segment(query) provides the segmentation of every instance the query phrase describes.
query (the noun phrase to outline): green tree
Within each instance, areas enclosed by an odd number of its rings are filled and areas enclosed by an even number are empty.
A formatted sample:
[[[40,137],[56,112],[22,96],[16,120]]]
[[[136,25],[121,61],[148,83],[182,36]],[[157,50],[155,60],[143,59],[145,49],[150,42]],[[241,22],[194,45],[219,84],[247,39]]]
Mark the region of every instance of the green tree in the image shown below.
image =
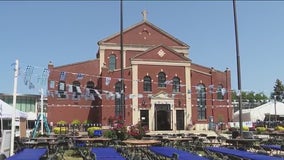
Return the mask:
[[[254,98],[255,98],[256,101],[259,101],[264,103],[265,102],[268,100],[268,97],[262,92],[258,93],[256,93]]]
[[[242,101],[244,102],[248,102],[252,103],[257,102],[261,102],[263,103],[267,101],[268,99],[268,98],[263,92],[257,93],[256,93],[252,91],[248,92],[242,91],[241,93],[242,97]],[[238,101],[238,96],[236,92],[237,91],[234,91],[231,93],[232,101]]]
[[[283,100],[284,86],[282,83],[282,81],[278,79],[277,78],[274,86],[273,94],[272,92],[271,97],[273,99],[274,99],[274,95],[277,101],[281,101]]]

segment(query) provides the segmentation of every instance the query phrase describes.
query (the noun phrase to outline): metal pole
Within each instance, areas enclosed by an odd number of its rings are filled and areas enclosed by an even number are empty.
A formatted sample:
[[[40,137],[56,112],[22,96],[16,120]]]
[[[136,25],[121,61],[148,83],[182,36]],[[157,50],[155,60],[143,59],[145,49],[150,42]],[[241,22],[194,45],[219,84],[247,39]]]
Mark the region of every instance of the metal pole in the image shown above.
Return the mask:
[[[13,112],[12,116],[11,133],[11,138],[10,151],[10,155],[11,157],[14,153],[14,145],[15,129],[15,125],[16,109],[16,103],[17,91],[17,87],[18,73],[19,67],[18,69],[19,63],[17,59],[15,63],[14,82],[13,99]]]
[[[120,103],[122,111],[123,120],[125,120],[125,113],[124,96],[124,77],[123,73],[124,73],[123,65],[124,61],[123,60],[123,0],[121,0],[120,3],[120,55],[121,63],[120,61],[121,65],[121,76],[120,74],[121,80],[121,96]]]
[[[2,104],[0,105],[0,109],[1,123],[1,137],[3,137],[3,120],[2,113],[3,111]]]
[[[274,103],[275,115],[275,119],[274,119],[277,123],[277,115],[276,102],[276,95],[274,95]],[[275,123],[275,125],[276,125],[276,124]]]
[[[41,116],[41,135],[43,135],[43,118],[44,120],[43,115],[43,90],[41,87],[41,114],[40,112]]]
[[[238,84],[238,88],[239,96],[238,94],[239,106],[239,121],[240,133],[240,137],[243,138],[243,132],[242,115],[242,102],[241,85],[241,77],[240,60],[239,48],[238,37],[238,28],[237,21],[236,4],[236,0],[233,0],[233,4],[234,18],[235,35],[236,47],[236,51],[237,67],[237,72]]]

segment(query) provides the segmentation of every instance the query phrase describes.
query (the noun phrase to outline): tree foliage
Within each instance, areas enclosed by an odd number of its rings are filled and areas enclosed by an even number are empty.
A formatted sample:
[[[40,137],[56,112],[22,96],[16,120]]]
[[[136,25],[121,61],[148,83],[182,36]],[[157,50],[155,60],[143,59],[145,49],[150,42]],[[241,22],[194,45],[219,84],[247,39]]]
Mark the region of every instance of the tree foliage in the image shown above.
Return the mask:
[[[274,97],[275,97],[277,101],[281,101],[283,100],[284,90],[284,85],[283,85],[281,80],[277,79],[276,80],[274,87],[273,93],[271,95],[272,100]]]
[[[269,99],[268,98],[263,92],[258,93],[252,92],[254,91],[250,91],[248,92],[242,91],[241,93],[242,97],[242,101],[247,102],[253,103],[256,102],[265,102]],[[233,91],[232,94],[232,101],[236,101],[238,100],[238,96],[236,91]]]

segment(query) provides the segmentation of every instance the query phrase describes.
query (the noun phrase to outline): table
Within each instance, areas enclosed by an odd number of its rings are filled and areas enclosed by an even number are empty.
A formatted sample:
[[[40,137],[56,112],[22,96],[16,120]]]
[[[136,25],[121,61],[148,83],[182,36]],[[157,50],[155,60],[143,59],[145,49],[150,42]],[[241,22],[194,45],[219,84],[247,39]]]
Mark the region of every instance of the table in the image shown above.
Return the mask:
[[[144,157],[148,159],[151,159],[147,157],[151,157],[148,153],[147,151],[149,146],[156,145],[156,144],[160,144],[162,142],[158,140],[153,140],[146,139],[148,140],[141,139],[143,140],[135,139],[130,139],[122,141],[124,143],[129,146],[130,146],[128,153],[133,153],[137,156],[138,155],[140,157]]]
[[[35,141],[26,141],[24,142],[23,143],[26,148],[33,148],[39,143]]]
[[[98,137],[94,138],[85,137],[83,138],[79,138],[74,140],[75,142],[75,147],[80,154],[83,158],[83,159],[87,159],[87,157],[91,155],[90,152],[91,148],[95,146],[95,143],[102,143],[104,147],[105,146],[108,146],[108,144],[111,140],[112,139],[102,137]]]
[[[259,139],[243,139],[239,138],[241,139],[235,138],[237,139],[228,139],[227,138],[226,143],[228,143],[236,147],[237,148],[243,147],[243,148],[247,149],[252,148],[255,144],[255,143],[259,141]]]
[[[181,145],[182,142],[190,142],[191,141],[192,143],[193,139],[192,137],[181,138],[179,137],[167,137],[169,138],[165,138],[163,139],[169,141],[171,146],[176,146]]]
[[[162,143],[160,142],[162,141],[154,140],[143,140],[133,139],[130,139],[122,141],[123,143],[134,146],[148,146],[158,144]]]
[[[54,141],[58,139],[57,137],[37,137],[35,138],[31,138],[31,140],[40,141]]]
[[[284,137],[284,133],[282,132],[280,133],[270,133],[269,135],[270,137],[283,138]]]
[[[94,143],[101,143],[105,146],[109,145],[107,144],[112,140],[109,138],[99,137],[93,138],[86,137],[82,138],[79,138],[75,140],[77,141],[86,142],[87,147],[89,145],[93,146],[91,145],[94,145]]]
[[[232,149],[227,148],[223,147],[206,147],[206,149],[212,152],[215,152],[227,155],[231,155],[245,159],[254,160],[283,160],[283,159],[279,157],[275,157],[266,155],[260,154],[255,153],[242,150]]]
[[[99,160],[103,160],[107,159],[112,160],[125,160],[127,159],[122,156],[122,155],[117,152],[115,148],[111,147],[96,147],[94,148],[91,149],[92,156],[93,154],[94,159]]]
[[[176,158],[180,160],[191,160],[189,159],[198,160],[207,160],[207,158],[199,156],[196,154],[195,154],[185,151],[172,147],[153,146],[149,148],[151,149],[150,150],[156,154],[160,155],[164,157],[171,158],[173,159]],[[175,154],[177,154],[176,156],[178,157],[174,157]]]
[[[6,160],[38,160],[44,156],[47,152],[47,149],[43,148],[34,149],[30,148],[27,148],[23,150],[12,156],[7,158]]]
[[[283,143],[284,133],[282,132],[280,133],[270,133],[269,135],[270,139],[274,141],[273,143],[282,144]]]

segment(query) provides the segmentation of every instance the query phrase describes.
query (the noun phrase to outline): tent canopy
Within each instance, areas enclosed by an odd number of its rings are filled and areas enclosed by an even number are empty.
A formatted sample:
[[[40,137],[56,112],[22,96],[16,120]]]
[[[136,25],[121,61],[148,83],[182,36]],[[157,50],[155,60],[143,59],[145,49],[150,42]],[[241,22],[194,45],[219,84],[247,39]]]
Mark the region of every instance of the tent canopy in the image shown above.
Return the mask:
[[[2,100],[0,98],[0,105],[2,108],[2,113],[1,111],[0,117],[6,119],[11,119],[14,112],[14,111],[13,107],[8,104]],[[17,109],[16,108],[15,118],[27,118],[28,115],[26,115],[28,114],[24,112]]]
[[[279,115],[284,115],[284,103],[276,101],[278,102],[274,103],[274,101],[271,101],[264,104],[252,109],[243,109],[242,112],[242,121],[250,121],[255,122],[258,120],[259,120],[263,121],[265,117],[265,114],[269,114],[274,115],[275,113],[275,107],[276,109],[276,114]],[[234,115],[233,119],[235,122],[239,121],[239,111],[238,111],[234,113]]]

